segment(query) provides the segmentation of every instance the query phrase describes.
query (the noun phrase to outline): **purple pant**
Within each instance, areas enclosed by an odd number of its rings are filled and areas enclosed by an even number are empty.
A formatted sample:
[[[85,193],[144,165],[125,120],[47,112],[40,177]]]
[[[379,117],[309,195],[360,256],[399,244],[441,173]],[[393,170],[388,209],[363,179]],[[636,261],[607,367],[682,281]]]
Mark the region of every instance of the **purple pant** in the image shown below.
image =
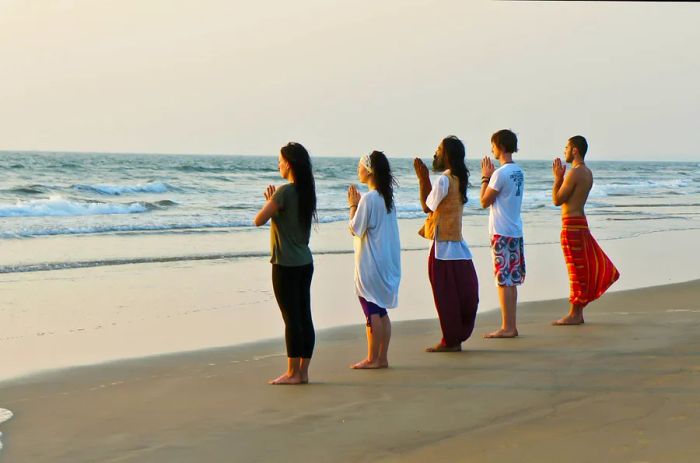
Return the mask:
[[[439,260],[435,258],[435,248],[434,243],[430,252],[428,264],[428,271],[434,298],[443,336],[442,344],[451,347],[459,345],[470,337],[474,328],[479,299],[478,294],[478,281],[475,269],[471,260]]]
[[[379,315],[380,318],[387,316],[387,310],[379,306],[372,302],[368,301],[359,295],[358,297],[361,305],[366,318],[366,326],[371,328],[370,319],[371,315]]]

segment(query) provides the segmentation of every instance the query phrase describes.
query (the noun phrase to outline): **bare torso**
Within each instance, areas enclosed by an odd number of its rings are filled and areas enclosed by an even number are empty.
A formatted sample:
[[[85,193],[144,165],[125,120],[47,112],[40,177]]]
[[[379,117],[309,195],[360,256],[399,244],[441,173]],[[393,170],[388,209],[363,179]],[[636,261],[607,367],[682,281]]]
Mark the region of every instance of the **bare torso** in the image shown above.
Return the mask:
[[[585,216],[584,207],[593,184],[593,176],[591,171],[584,163],[572,168],[568,173],[566,181],[571,183],[573,187],[573,191],[567,200],[562,205],[562,217],[566,217]]]

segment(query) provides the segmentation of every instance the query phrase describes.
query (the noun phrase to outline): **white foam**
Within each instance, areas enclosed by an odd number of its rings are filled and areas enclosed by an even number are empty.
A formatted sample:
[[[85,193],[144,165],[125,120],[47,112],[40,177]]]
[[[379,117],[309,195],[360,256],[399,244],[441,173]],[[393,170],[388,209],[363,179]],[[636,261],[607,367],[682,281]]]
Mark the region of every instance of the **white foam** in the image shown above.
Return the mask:
[[[682,193],[689,194],[693,191],[684,191],[687,187],[691,186],[691,182],[684,179],[673,179],[669,180],[645,180],[633,182],[609,182],[603,181],[594,183],[590,195],[593,198],[600,198],[612,195],[636,195],[641,191],[660,190],[665,193],[670,190],[676,193]]]
[[[86,191],[93,191],[101,194],[110,195],[117,195],[139,193],[163,193],[168,191],[169,187],[167,184],[159,182],[150,182],[145,184],[127,185],[100,184],[94,185],[82,185],[84,184],[75,185],[73,188]]]
[[[0,408],[0,424],[12,418],[13,414],[10,410]],[[4,448],[3,447],[1,440],[0,443],[0,449]],[[0,431],[0,438],[2,437],[2,433]]]
[[[138,202],[127,204],[114,204],[95,202],[81,202],[69,201],[58,194],[47,199],[25,201],[17,201],[15,205],[0,205],[0,217],[33,217],[56,216],[82,216],[116,214],[125,214],[140,213],[149,211],[145,204]]]

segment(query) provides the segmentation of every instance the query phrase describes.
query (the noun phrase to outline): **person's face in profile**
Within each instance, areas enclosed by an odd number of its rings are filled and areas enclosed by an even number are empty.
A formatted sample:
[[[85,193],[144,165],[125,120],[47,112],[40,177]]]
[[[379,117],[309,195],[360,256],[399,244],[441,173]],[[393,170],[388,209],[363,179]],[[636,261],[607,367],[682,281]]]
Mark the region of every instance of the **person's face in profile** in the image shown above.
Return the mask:
[[[290,169],[289,163],[285,160],[281,153],[280,153],[278,157],[278,166],[280,174],[282,178],[288,179],[289,175]]]
[[[495,159],[499,160],[500,156],[501,156],[502,152],[496,144],[497,143],[492,142],[491,145],[491,151],[494,156]]]
[[[370,176],[371,175],[362,163],[363,162],[359,162],[357,171],[358,179],[362,184],[367,184]]]
[[[574,148],[571,143],[572,142],[567,142],[564,152],[565,162],[568,163],[572,163],[574,159]]]
[[[434,155],[433,160],[433,170],[437,172],[441,172],[446,170],[446,165],[444,157],[444,150],[441,142]]]

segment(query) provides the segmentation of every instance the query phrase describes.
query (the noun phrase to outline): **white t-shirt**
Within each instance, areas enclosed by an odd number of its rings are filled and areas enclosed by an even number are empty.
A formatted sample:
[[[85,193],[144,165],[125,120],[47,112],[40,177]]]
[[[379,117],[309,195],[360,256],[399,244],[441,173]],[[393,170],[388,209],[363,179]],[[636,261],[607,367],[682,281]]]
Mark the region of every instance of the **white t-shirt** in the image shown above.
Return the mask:
[[[356,294],[373,303],[383,308],[395,308],[398,304],[398,292],[401,275],[400,248],[399,230],[395,208],[388,214],[383,197],[376,190],[372,190],[361,197],[356,213],[349,223],[350,230],[354,236],[354,244],[355,270],[354,277]]]
[[[507,163],[495,170],[487,186],[498,192],[495,202],[490,206],[489,223],[489,233],[492,237],[494,234],[516,238],[524,236],[521,215],[521,209],[524,190],[524,173],[516,163]]]
[[[464,240],[460,241],[441,241],[435,240],[435,258],[439,260],[468,260],[472,259],[472,255],[468,246]],[[435,211],[443,199],[447,196],[449,189],[449,180],[448,175],[450,171],[446,171],[441,175],[432,183],[433,187],[426,200],[426,204],[431,211]]]

